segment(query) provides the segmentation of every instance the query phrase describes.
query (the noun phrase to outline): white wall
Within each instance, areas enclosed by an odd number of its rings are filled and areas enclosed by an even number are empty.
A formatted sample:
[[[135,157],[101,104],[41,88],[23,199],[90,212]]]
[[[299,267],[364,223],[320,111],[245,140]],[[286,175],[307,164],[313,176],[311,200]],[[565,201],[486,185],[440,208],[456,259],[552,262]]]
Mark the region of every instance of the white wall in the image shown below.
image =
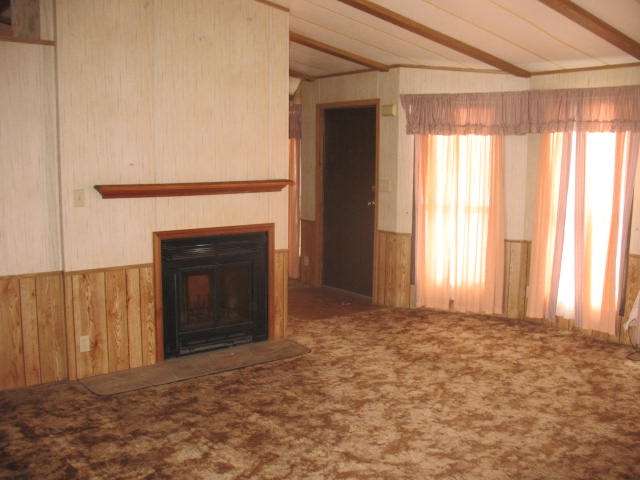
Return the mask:
[[[61,270],[60,215],[58,196],[58,173],[56,131],[54,49],[50,46],[0,42],[0,103],[2,110],[0,116],[0,186],[0,275],[26,274]]]
[[[252,0],[184,0],[175,3],[158,0],[106,1],[102,0],[57,0],[58,65],[62,206],[65,270],[76,270],[152,262],[152,231],[269,222],[276,222],[276,248],[287,248],[287,190],[275,193],[141,199],[103,200],[93,188],[94,184],[195,182],[288,178],[288,13]],[[78,195],[85,200],[73,202]]]

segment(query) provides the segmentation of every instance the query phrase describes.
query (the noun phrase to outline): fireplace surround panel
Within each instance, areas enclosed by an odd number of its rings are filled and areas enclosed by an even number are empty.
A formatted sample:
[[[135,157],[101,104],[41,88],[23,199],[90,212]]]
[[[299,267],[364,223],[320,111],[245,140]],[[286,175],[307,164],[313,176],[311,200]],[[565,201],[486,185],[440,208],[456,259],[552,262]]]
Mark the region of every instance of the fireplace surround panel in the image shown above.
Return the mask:
[[[270,260],[270,239],[272,232],[268,230],[260,230],[257,226],[246,231],[235,232],[229,228],[192,231],[193,236],[189,235],[189,231],[157,232],[161,265],[163,358],[169,358],[207,350],[266,340],[269,336]]]

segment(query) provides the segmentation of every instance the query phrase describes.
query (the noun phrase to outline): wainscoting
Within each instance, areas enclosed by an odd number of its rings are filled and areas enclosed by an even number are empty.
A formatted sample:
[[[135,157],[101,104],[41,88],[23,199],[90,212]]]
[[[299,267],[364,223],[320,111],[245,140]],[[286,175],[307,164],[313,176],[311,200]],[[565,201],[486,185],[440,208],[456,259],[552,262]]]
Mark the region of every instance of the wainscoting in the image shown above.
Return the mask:
[[[153,265],[148,264],[73,272],[52,272],[44,274],[0,277],[0,386],[0,390],[15,388],[68,379],[77,379],[156,363],[156,339]],[[288,250],[276,250],[275,254],[273,310],[274,319],[272,339],[280,339],[286,336],[288,308]],[[81,351],[81,337],[87,337],[88,351]]]
[[[155,363],[156,359],[154,304],[153,266],[149,264],[78,272],[65,273],[66,319],[69,350],[69,378],[74,379],[97,375]],[[89,351],[81,352],[81,337],[88,337]]]
[[[317,254],[316,241],[316,222],[312,220],[307,220],[301,219],[301,250],[300,273],[300,280],[304,283],[314,286],[321,286],[322,282],[319,272],[316,267],[317,263],[316,258]]]
[[[6,277],[0,278],[0,389],[15,388],[62,380],[67,378],[66,340],[65,336],[63,280],[61,271],[42,274]]]
[[[274,319],[273,328],[271,339],[275,340],[284,338],[286,334],[288,315],[288,250],[276,250],[275,252],[273,308],[273,315]]]
[[[531,243],[530,241],[515,240],[505,240],[505,258],[504,256],[505,279],[503,296],[504,300],[503,307],[503,315],[508,318],[524,318],[526,311],[526,295],[529,276],[529,270]]]
[[[373,302],[381,305],[399,307],[409,307],[411,298],[411,234],[390,232],[379,230],[376,233],[376,257],[374,261],[374,273]]]

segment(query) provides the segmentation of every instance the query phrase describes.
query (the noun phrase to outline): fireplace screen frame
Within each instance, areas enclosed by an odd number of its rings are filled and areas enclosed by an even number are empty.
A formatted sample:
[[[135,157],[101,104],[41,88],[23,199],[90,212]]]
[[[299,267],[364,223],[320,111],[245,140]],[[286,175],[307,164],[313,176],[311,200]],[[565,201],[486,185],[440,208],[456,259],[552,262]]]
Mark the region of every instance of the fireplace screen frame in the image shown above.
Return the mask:
[[[212,244],[225,243],[225,238],[231,238],[236,235],[251,233],[264,234],[266,238],[266,269],[264,273],[266,281],[263,304],[264,314],[266,318],[266,328],[256,341],[264,340],[273,338],[273,290],[274,258],[274,224],[259,224],[257,225],[247,225],[223,227],[154,232],[154,258],[156,317],[156,353],[157,361],[161,361],[176,355],[177,351],[165,351],[165,337],[167,333],[165,326],[165,316],[174,314],[167,311],[167,306],[175,312],[175,305],[165,305],[164,292],[164,286],[168,272],[163,272],[162,256],[163,244],[176,240],[180,243],[181,239],[196,239],[199,244],[204,238],[206,251],[206,238],[210,239]],[[235,263],[239,263],[232,259],[231,263],[223,261],[220,265]],[[229,337],[229,345],[234,344],[234,339]],[[239,338],[236,343],[242,343],[243,339]],[[194,262],[194,269],[197,270],[197,262]],[[222,341],[219,346],[225,346]]]

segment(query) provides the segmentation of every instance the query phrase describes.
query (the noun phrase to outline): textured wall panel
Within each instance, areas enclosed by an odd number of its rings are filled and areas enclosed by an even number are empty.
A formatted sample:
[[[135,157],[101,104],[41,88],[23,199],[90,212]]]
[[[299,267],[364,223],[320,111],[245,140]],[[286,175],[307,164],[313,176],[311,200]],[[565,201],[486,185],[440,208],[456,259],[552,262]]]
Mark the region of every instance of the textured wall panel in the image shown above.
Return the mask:
[[[0,275],[26,274],[61,269],[59,210],[58,203],[58,181],[54,79],[54,48],[47,46],[0,42],[0,103],[2,107],[0,118],[0,190],[0,216],[3,226],[0,238]]]
[[[58,0],[57,7],[58,65],[60,100],[61,164],[66,268],[72,271],[116,265],[148,263],[152,261],[151,231],[271,222],[276,222],[276,248],[287,246],[287,190],[279,193],[179,198],[103,200],[91,187],[96,184],[185,182],[287,178],[288,60],[288,13],[251,0],[186,0],[178,2],[155,0],[108,1],[104,0]],[[86,197],[84,202],[73,201],[78,195]]]

